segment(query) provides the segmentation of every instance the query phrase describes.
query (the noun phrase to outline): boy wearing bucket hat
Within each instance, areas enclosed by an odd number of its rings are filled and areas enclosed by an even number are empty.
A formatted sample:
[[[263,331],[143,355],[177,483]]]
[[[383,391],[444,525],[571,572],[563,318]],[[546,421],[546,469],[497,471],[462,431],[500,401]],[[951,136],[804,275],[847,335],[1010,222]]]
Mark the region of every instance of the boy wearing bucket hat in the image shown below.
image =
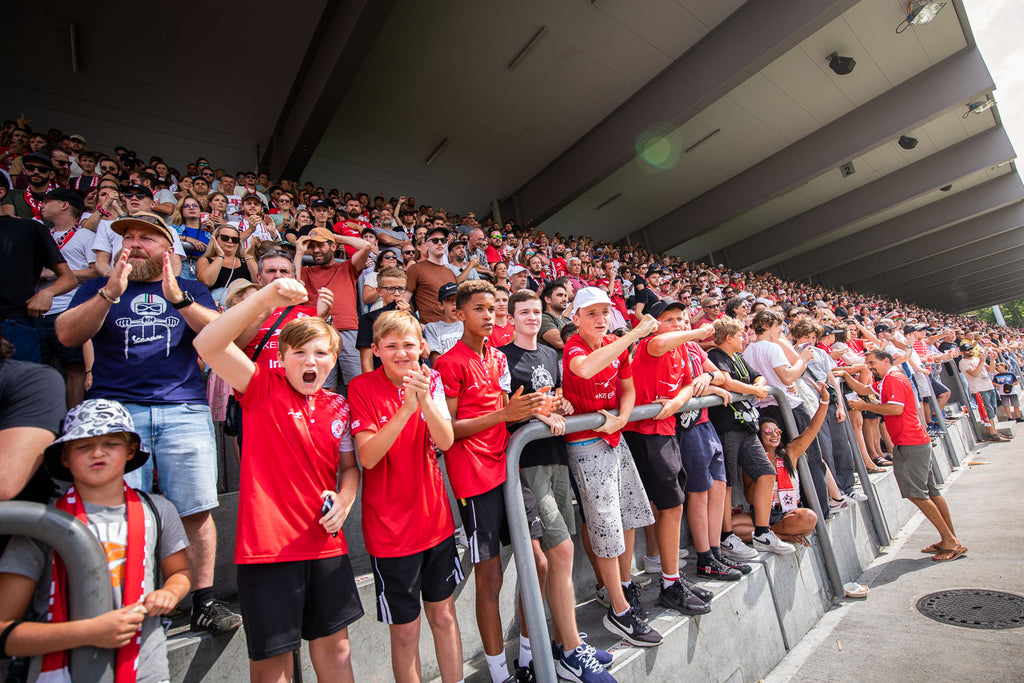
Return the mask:
[[[105,551],[116,608],[95,618],[69,621],[67,598],[69,589],[64,561],[40,542],[26,537],[14,537],[0,561],[0,650],[4,656],[43,656],[33,663],[32,672],[60,676],[68,664],[68,650],[83,646],[117,649],[115,669],[116,680],[160,681],[169,679],[165,636],[158,616],[168,613],[189,592],[190,576],[184,548],[189,544],[175,508],[161,497],[138,492],[124,484],[124,474],[143,465],[150,455],[143,451],[130,414],[119,402],[102,399],[89,399],[67,413],[63,434],[46,449],[43,459],[52,478],[73,482],[53,506],[78,518],[96,536]],[[30,605],[36,615],[44,616],[45,624],[20,620]],[[162,586],[156,587],[157,568],[164,578]]]

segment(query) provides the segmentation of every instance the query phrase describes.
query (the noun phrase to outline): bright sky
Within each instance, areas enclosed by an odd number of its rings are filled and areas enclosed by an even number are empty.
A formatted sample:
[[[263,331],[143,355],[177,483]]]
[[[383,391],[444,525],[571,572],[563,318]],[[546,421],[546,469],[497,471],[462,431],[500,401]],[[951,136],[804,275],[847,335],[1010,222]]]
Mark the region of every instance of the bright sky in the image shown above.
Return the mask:
[[[1024,3],[1019,0],[963,0],[977,44],[993,77],[997,89],[994,94],[1000,118],[1019,157],[1017,164],[1019,174],[1024,157]],[[948,6],[942,11],[949,11],[952,7]]]

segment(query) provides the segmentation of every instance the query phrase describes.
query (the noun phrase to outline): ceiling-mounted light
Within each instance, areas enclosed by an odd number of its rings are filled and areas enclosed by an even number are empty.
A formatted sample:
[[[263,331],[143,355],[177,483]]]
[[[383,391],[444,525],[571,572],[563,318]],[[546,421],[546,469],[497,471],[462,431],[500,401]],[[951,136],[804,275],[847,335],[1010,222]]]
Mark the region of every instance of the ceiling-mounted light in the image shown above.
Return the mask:
[[[900,147],[907,150],[911,150],[915,148],[918,144],[918,139],[906,135],[902,135],[898,140],[898,143]]]
[[[839,56],[837,52],[833,52],[829,57],[829,68],[838,75],[846,75],[852,72],[854,69],[856,62],[854,58],[850,57]]]
[[[970,114],[980,114],[995,106],[996,102],[991,99],[972,102],[967,105],[968,109],[964,114],[962,118],[967,119]]]
[[[944,192],[948,192],[953,188],[952,184],[950,184],[939,188],[940,191]]]
[[[927,0],[913,0],[908,4],[906,18],[897,26],[896,33],[901,33],[907,28],[911,26],[920,26],[931,22],[942,9],[946,6],[947,2],[938,2]]]

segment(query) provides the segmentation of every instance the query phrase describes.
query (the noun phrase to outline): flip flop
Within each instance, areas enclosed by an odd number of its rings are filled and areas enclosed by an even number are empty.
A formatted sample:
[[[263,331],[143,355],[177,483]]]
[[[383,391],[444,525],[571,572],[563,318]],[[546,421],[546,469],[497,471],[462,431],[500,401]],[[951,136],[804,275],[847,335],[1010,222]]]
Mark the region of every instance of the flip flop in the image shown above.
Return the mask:
[[[968,550],[967,547],[959,546],[954,549],[941,549],[932,557],[933,561],[942,562],[955,560],[966,554]]]
[[[934,554],[940,552],[941,548],[940,548],[938,543],[934,543],[926,547],[922,548],[920,552],[924,554]]]

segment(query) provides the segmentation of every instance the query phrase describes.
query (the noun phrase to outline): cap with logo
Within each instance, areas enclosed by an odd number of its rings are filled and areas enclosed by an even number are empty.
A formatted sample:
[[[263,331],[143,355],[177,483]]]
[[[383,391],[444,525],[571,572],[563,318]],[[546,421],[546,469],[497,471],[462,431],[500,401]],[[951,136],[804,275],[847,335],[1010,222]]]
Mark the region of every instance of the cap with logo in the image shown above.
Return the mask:
[[[438,296],[438,301],[442,302],[456,294],[458,290],[458,284],[453,282],[444,283],[439,289]]]

